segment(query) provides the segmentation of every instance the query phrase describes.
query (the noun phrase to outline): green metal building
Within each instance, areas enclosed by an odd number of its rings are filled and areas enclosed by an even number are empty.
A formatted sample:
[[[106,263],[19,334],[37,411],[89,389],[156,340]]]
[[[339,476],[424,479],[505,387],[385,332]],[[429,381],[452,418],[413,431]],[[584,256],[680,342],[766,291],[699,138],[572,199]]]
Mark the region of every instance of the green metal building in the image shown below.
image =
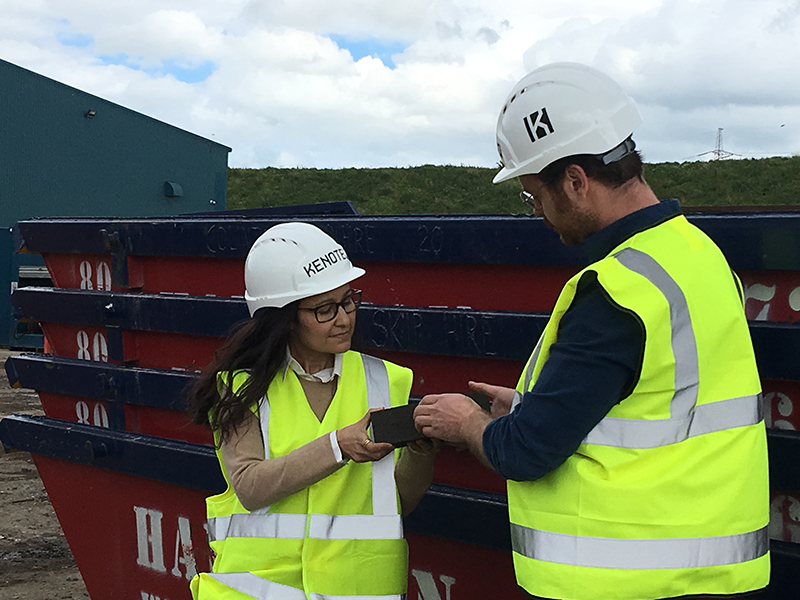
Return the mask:
[[[160,216],[221,210],[226,208],[227,160],[230,148],[4,61],[0,59],[0,345],[37,345],[26,341],[12,318],[9,297],[13,287],[47,277],[40,257],[14,254],[11,229],[17,221],[38,217],[69,216]]]

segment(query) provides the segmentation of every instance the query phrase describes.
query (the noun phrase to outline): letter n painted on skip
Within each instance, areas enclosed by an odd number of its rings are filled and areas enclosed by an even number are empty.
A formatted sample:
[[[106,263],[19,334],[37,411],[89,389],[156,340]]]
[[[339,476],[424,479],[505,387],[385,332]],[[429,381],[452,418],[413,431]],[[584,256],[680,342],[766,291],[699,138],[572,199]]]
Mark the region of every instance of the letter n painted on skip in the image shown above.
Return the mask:
[[[164,558],[162,527],[161,522],[164,515],[160,511],[134,506],[136,518],[137,540],[138,554],[137,561],[138,565],[164,573],[166,569]]]
[[[416,581],[419,591],[418,595],[416,600],[451,600],[451,587],[455,582],[455,578],[446,575],[442,575],[438,578],[444,585],[444,598],[440,593],[438,585],[431,572],[413,569],[411,572]]]

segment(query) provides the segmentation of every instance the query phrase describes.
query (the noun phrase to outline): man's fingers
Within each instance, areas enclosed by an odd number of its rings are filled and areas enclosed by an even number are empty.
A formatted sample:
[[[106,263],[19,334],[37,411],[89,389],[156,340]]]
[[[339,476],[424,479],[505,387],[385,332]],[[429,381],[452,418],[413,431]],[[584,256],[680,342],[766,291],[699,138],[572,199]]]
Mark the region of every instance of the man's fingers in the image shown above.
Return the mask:
[[[488,395],[493,397],[497,390],[497,386],[481,382],[468,381],[468,384],[471,390]]]
[[[418,406],[423,405],[428,405],[436,403],[436,402],[442,394],[430,394],[423,397]]]
[[[423,432],[423,427],[430,426],[430,420],[427,415],[421,415],[417,416],[415,413],[414,423],[415,427],[418,431]]]
[[[419,423],[428,424],[433,413],[433,407],[430,405],[422,406],[424,405],[418,405],[415,409],[413,415],[413,419],[419,430]]]
[[[413,416],[415,423],[422,418],[423,422],[427,420],[431,417],[435,410],[434,404],[431,403],[424,405],[420,403],[414,408]]]
[[[425,436],[429,438],[438,440],[437,436],[438,432],[433,425],[426,425],[420,430]]]

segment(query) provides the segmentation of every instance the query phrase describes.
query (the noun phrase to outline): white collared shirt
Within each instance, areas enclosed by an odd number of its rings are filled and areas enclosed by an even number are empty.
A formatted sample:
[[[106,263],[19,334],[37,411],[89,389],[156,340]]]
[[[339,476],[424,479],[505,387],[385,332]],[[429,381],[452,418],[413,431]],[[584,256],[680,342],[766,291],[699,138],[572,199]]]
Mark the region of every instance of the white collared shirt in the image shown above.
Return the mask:
[[[293,370],[300,379],[317,382],[328,383],[333,380],[335,376],[341,376],[342,364],[342,354],[334,354],[334,363],[333,367],[324,369],[312,374],[307,373],[303,367],[291,354],[289,347],[287,345],[286,352],[286,361],[283,370],[283,376],[284,380],[289,367]]]

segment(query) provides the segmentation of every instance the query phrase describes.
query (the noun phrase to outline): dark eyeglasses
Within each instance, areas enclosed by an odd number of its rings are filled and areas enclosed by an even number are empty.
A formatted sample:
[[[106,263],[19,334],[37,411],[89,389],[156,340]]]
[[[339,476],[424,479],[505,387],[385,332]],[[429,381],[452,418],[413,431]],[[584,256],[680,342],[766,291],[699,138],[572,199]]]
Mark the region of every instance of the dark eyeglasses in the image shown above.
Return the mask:
[[[534,199],[533,195],[526,191],[520,191],[520,197],[521,201],[526,204],[535,209],[536,208]]]
[[[313,311],[317,322],[322,323],[328,322],[336,318],[340,306],[348,314],[352,313],[357,309],[361,302],[362,290],[352,289],[350,293],[339,302],[328,302],[313,308],[298,307],[302,310],[306,310]]]

